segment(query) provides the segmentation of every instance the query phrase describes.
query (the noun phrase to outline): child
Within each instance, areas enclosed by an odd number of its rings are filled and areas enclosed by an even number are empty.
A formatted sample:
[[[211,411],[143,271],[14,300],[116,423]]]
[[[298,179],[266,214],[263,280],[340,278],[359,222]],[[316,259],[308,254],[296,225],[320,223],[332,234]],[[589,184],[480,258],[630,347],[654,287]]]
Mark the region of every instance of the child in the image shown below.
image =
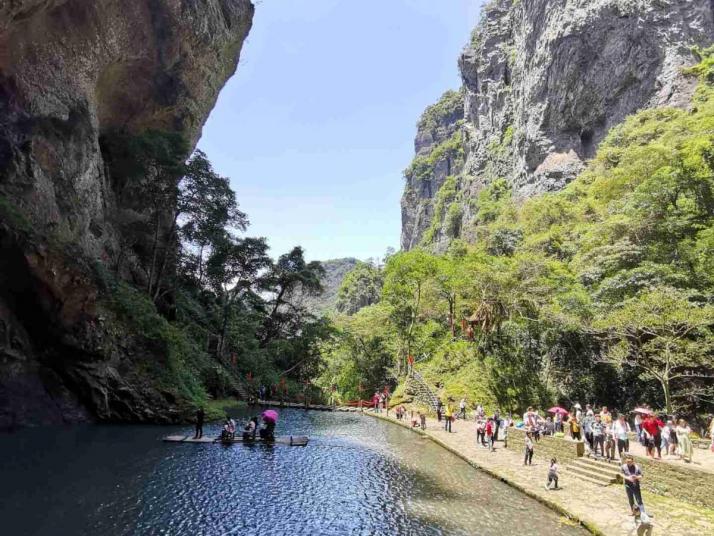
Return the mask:
[[[426,414],[422,412],[419,412],[420,424],[422,430],[426,430]]]
[[[558,466],[556,458],[552,458],[548,473],[548,481],[545,487],[546,491],[551,489],[551,483],[555,483],[553,489],[558,490]]]
[[[525,440],[525,450],[524,465],[532,465],[532,459],[534,450],[534,446],[531,432],[527,432]]]

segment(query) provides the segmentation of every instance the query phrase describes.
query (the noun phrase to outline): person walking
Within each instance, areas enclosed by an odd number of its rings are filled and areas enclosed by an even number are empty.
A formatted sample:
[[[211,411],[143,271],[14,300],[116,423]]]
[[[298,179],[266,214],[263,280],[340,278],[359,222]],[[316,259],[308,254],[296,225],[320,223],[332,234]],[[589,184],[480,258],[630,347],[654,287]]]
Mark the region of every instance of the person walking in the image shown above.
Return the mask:
[[[532,461],[534,450],[534,445],[531,432],[527,432],[526,435],[525,442],[524,465],[532,465]]]
[[[465,420],[466,418],[466,406],[467,406],[465,398],[462,398],[459,405],[460,417]]]
[[[493,442],[498,441],[498,438],[499,430],[501,426],[501,422],[500,413],[498,409],[494,412],[493,419],[493,424],[494,428],[493,437]]]
[[[552,489],[556,490],[559,489],[558,481],[559,477],[559,469],[556,458],[552,458],[548,472],[548,479],[544,489],[548,490]],[[551,484],[555,485],[551,488]]]
[[[635,515],[635,506],[637,506],[641,512],[645,511],[641,494],[640,483],[643,477],[641,469],[634,461],[633,455],[628,454],[625,458],[625,462],[621,467],[623,475],[625,489],[632,514],[630,515]]]
[[[454,410],[451,399],[449,399],[446,405],[444,414],[445,422],[445,431],[451,433],[452,429],[452,419],[454,415]]]
[[[194,439],[198,439],[202,438],[203,432],[203,428],[205,417],[205,413],[203,408],[199,407],[196,412],[195,432]]]
[[[437,399],[437,405],[436,409],[437,419],[438,422],[441,422],[442,418],[443,410],[443,404],[441,400],[442,399]]]
[[[680,457],[688,463],[692,461],[693,453],[693,449],[691,440],[689,436],[691,429],[688,424],[684,419],[680,419],[676,428],[677,441],[678,441]]]

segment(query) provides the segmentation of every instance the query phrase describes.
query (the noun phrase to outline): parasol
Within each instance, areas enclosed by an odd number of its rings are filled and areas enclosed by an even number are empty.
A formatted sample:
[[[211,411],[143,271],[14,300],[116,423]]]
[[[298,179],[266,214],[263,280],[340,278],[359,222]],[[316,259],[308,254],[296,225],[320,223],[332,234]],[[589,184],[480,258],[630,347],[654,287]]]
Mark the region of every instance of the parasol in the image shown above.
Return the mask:
[[[547,411],[550,413],[559,413],[564,415],[569,413],[567,410],[561,407],[557,406],[551,408]]]
[[[262,413],[262,417],[264,421],[269,422],[276,423],[278,419],[278,412],[274,410],[266,410]]]

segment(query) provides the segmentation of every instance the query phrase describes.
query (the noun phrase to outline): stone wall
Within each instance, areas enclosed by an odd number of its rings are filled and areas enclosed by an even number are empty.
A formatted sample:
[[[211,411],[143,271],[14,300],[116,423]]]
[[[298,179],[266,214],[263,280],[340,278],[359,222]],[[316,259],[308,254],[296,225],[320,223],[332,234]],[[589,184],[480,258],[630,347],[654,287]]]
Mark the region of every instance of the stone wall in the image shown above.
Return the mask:
[[[640,465],[644,476],[642,483],[643,489],[656,494],[675,498],[683,501],[709,508],[714,508],[714,473],[706,472],[692,467],[652,460],[644,457],[634,456],[636,462]],[[543,437],[535,445],[533,457],[544,460],[549,460],[554,457],[562,464],[584,455],[584,444],[567,438]],[[507,448],[523,453],[525,446],[525,434],[523,430],[511,427],[508,431],[508,437]],[[707,453],[702,453],[697,449],[695,453],[695,462],[697,455],[711,455]]]
[[[714,474],[685,466],[658,461],[643,457],[635,456],[636,463],[640,465],[644,477],[641,484],[644,489],[656,494],[676,498],[691,503],[710,508],[714,508]],[[695,451],[695,462],[697,453],[699,452]]]
[[[584,446],[583,442],[573,441],[569,439],[550,437],[542,437],[534,446],[534,457],[549,460],[555,457],[561,463],[578,458],[584,454]],[[512,427],[508,429],[507,448],[520,452],[524,452],[525,446],[525,430]]]

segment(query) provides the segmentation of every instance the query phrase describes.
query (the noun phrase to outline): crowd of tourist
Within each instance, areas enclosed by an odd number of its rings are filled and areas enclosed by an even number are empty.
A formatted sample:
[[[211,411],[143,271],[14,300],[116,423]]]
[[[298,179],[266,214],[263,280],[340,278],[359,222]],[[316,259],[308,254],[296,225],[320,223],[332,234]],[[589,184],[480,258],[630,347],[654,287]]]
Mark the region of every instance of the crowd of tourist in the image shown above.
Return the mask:
[[[587,454],[596,459],[619,464],[631,513],[638,525],[651,523],[651,514],[645,510],[640,487],[643,476],[642,470],[631,453],[631,440],[641,444],[647,456],[654,460],[667,456],[676,456],[688,463],[693,459],[692,429],[685,419],[657,415],[652,409],[644,405],[627,414],[622,412],[611,412],[607,406],[601,406],[598,411],[588,403],[584,409],[576,402],[570,410],[556,407],[542,413],[529,406],[519,421],[510,414],[502,416],[498,410],[488,416],[481,403],[473,406],[473,417],[469,417],[469,406],[465,398],[461,399],[457,407],[453,398],[449,397],[444,404],[439,398],[436,402],[436,417],[446,433],[452,433],[452,422],[458,419],[475,421],[476,444],[493,452],[497,440],[507,441],[509,427],[517,427],[525,431],[523,465],[531,466],[538,441],[544,436],[552,436],[584,442]],[[548,467],[546,489],[559,489],[559,467],[556,459],[552,458]],[[418,411],[416,419],[412,411],[412,427],[426,428],[426,414]],[[707,432],[712,441],[710,449],[714,453],[714,419],[710,417]],[[406,410],[403,405],[396,407],[397,419],[405,419]],[[375,411],[380,411],[380,404],[387,403],[375,393],[374,403]]]

